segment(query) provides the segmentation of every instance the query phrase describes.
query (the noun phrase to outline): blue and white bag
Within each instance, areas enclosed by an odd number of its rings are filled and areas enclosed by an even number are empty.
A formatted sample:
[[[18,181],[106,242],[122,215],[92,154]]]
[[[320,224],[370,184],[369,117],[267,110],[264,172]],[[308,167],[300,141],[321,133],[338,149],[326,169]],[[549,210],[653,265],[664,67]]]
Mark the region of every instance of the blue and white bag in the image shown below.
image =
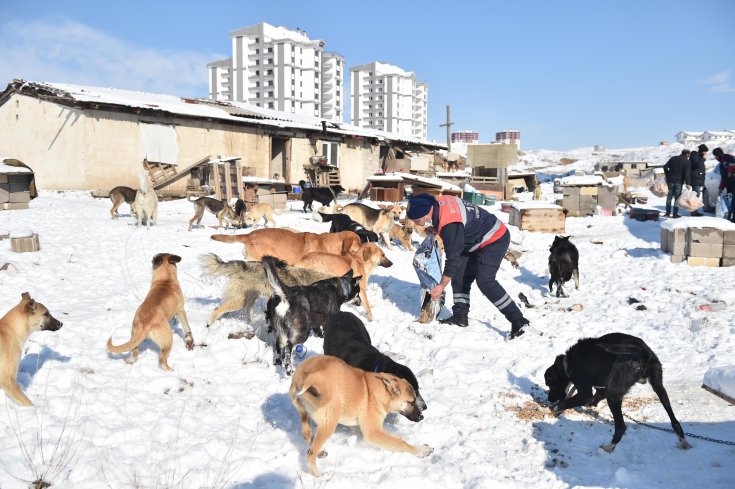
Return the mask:
[[[428,235],[427,237],[418,247],[413,260],[413,265],[418,277],[421,288],[420,291],[421,315],[418,322],[425,323],[433,321],[443,305],[445,297],[444,292],[439,301],[431,300],[430,291],[440,283],[442,276],[442,258],[436,237],[432,235]]]
[[[718,197],[717,205],[715,211],[715,216],[727,219],[729,217],[730,211],[732,207],[732,203],[733,195],[729,193],[723,193]]]

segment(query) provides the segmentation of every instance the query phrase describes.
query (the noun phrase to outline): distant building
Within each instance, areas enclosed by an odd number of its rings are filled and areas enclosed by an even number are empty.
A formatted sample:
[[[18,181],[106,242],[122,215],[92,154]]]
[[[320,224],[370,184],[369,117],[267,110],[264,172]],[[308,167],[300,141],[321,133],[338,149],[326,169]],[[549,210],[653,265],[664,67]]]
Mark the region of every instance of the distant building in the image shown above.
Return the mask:
[[[507,129],[496,133],[495,142],[503,144],[516,144],[520,150],[520,131],[516,130],[507,130]]]
[[[688,144],[698,144],[702,141],[703,132],[681,131],[675,135],[676,141],[681,144],[687,145]]]
[[[417,81],[414,73],[405,71],[398,67],[382,62],[375,62],[356,66],[350,68],[351,80],[351,106],[352,124],[361,127],[376,129],[423,139],[427,139],[428,110],[428,84]]]
[[[451,133],[451,142],[454,143],[479,144],[479,133],[475,131],[460,131]]]
[[[702,136],[701,142],[705,143],[720,144],[728,142],[735,141],[735,131],[705,131]]]
[[[343,84],[344,60],[341,55],[324,51],[325,42],[307,38],[306,32],[299,29],[293,30],[264,23],[239,29],[230,33],[232,44],[232,57],[207,64],[209,74],[209,98],[215,100],[246,102],[257,106],[292,113],[319,117],[341,122],[343,118]]]

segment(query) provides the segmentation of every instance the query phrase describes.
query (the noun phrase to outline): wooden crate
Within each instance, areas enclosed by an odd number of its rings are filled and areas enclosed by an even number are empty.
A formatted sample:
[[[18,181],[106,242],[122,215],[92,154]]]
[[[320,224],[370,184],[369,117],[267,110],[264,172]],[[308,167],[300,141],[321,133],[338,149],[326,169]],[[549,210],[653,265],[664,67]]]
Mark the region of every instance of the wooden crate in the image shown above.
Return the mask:
[[[11,251],[19,253],[26,252],[34,252],[40,250],[40,246],[39,242],[38,235],[34,233],[31,237],[11,238]]]
[[[509,224],[513,225],[522,230],[539,232],[560,233],[565,233],[565,220],[566,216],[563,208],[559,206],[551,204],[529,206],[525,206],[524,203],[511,204],[509,215]]]

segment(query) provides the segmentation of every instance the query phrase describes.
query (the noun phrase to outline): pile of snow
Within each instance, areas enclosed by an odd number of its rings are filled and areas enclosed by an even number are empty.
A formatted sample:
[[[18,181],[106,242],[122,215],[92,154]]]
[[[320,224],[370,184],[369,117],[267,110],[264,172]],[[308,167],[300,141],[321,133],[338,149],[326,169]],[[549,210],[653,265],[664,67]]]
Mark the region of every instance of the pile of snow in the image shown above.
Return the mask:
[[[727,365],[729,366],[715,367],[708,369],[704,376],[704,385],[733,399],[735,399],[735,365]]]

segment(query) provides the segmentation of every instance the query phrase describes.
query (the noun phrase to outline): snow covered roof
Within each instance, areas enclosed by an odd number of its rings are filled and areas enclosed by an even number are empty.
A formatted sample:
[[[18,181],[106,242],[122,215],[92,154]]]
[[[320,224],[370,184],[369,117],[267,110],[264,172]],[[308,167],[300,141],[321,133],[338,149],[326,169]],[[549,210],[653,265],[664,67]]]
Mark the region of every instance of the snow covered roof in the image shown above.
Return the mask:
[[[28,174],[33,173],[31,169],[24,166],[18,166],[7,164],[6,165],[5,161],[12,158],[6,157],[0,157],[0,174],[19,174],[26,173]]]
[[[700,217],[682,217],[676,220],[670,219],[666,220],[661,223],[660,227],[667,230],[694,228],[715,228],[721,230],[735,230],[735,224],[724,219],[716,217],[702,216]]]
[[[438,149],[446,149],[445,145],[423,140],[409,136],[372,129],[362,128],[348,124],[321,118],[294,114],[264,108],[240,102],[218,101],[203,99],[184,98],[172,95],[143,92],[112,88],[94,87],[69,84],[29,82],[22,80],[14,80],[0,95],[0,104],[4,103],[10,94],[17,92],[43,99],[49,99],[59,103],[93,105],[101,108],[115,106],[124,110],[142,109],[198,118],[224,120],[236,123],[247,123],[255,125],[316,131],[324,131],[333,134],[374,139],[381,141],[395,141]]]
[[[518,201],[511,202],[511,207],[521,210],[530,209],[548,209],[563,210],[562,206],[541,201],[526,201],[522,202]]]

